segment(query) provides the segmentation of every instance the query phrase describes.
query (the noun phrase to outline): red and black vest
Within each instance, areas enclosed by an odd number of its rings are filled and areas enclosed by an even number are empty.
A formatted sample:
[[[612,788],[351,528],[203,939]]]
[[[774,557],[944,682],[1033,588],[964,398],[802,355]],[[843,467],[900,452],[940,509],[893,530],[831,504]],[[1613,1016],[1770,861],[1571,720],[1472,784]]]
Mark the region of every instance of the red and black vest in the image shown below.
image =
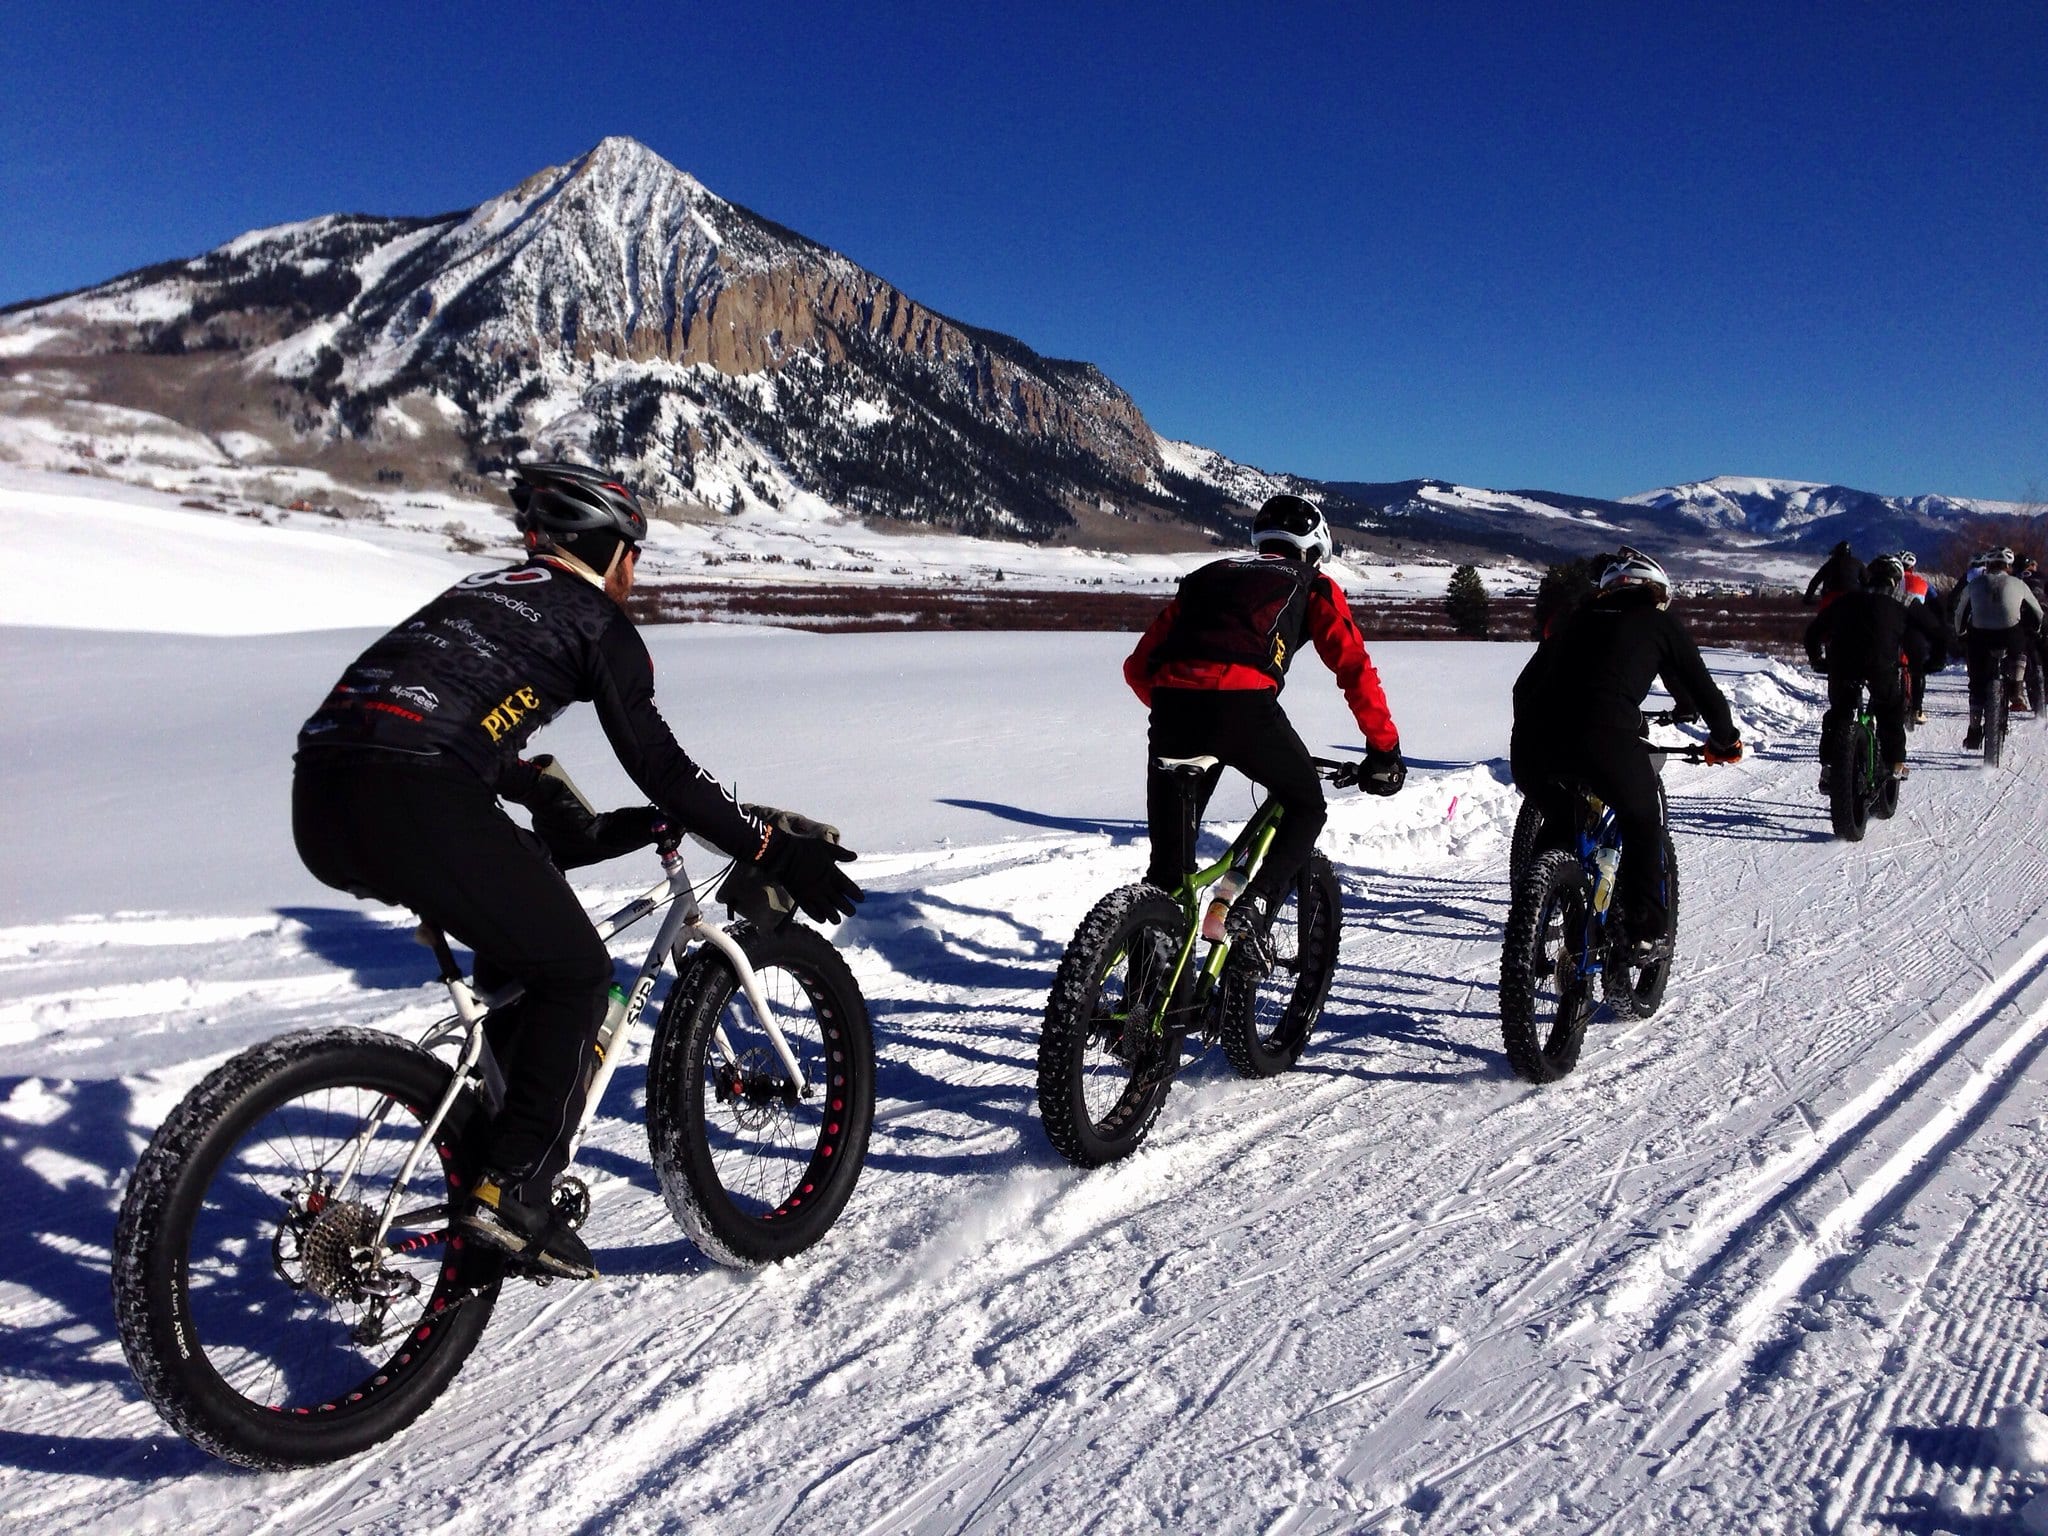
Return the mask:
[[[1178,586],[1174,622],[1152,658],[1158,664],[1180,661],[1230,663],[1256,668],[1279,685],[1305,635],[1310,594],[1319,574],[1314,565],[1281,557],[1252,554],[1216,560],[1187,575]]]

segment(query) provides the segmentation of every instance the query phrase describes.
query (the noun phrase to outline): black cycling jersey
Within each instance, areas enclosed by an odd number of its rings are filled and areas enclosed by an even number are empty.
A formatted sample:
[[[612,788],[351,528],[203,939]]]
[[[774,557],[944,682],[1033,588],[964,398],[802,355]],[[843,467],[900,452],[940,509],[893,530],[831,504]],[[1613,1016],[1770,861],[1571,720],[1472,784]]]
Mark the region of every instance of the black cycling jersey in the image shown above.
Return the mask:
[[[1901,652],[1919,648],[1922,662],[1945,651],[1946,638],[1938,621],[1921,605],[1906,605],[1886,593],[1867,591],[1844,593],[1812,622],[1804,639],[1810,662],[1820,671],[1824,659],[1831,674],[1865,681],[1897,675]]]
[[[346,671],[298,735],[299,761],[312,762],[350,751],[460,764],[507,798],[521,799],[533,776],[518,754],[533,734],[573,702],[592,701],[619,762],[650,801],[681,824],[736,857],[758,858],[767,830],[681,749],[655,704],[652,662],[644,643],[621,608],[586,577],[543,555],[519,566],[467,576],[370,646]]]
[[[1713,738],[1725,741],[1737,735],[1728,706],[1681,622],[1648,598],[1630,594],[1599,598],[1572,612],[1540,646],[1513,686],[1515,734],[1552,746],[1567,760],[1578,737],[1587,731],[1608,730],[1635,736],[1642,728],[1641,704],[1654,680],[1662,678],[1673,695],[1701,714]]]

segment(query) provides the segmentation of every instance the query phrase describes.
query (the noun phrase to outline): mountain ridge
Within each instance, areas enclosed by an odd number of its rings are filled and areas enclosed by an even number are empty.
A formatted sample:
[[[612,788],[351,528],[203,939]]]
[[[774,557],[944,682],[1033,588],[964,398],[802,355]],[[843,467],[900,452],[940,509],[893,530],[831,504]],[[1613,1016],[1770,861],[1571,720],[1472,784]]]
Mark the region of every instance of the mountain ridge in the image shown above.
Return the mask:
[[[436,462],[481,476],[530,453],[583,455],[618,466],[659,501],[703,517],[784,507],[966,533],[1105,547],[1160,547],[1233,534],[1252,505],[1277,488],[1313,496],[1356,538],[1492,550],[1536,561],[1631,537],[1685,536],[1736,547],[1803,549],[1829,535],[1897,538],[2001,506],[1946,497],[1883,498],[1841,487],[1720,477],[1612,500],[1545,491],[1494,491],[1435,481],[1319,481],[1238,464],[1211,450],[1159,437],[1133,399],[1091,361],[1045,357],[1020,340],[934,311],[837,251],[723,197],[637,141],[616,136],[469,209],[428,216],[331,214],[248,232],[196,257],[154,264],[83,289],[0,308],[0,371],[10,412],[89,421],[91,405],[160,416],[241,463],[277,462],[331,474],[341,485],[432,474]]]

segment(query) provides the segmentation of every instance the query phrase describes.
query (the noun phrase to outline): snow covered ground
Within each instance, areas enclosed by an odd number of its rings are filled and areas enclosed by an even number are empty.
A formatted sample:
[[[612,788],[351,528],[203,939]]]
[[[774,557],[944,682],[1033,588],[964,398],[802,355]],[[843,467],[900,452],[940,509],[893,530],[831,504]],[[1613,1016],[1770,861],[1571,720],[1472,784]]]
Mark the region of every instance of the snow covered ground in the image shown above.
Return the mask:
[[[322,471],[239,466],[228,460],[174,464],[94,461],[94,475],[62,473],[53,465],[80,462],[68,454],[10,463],[12,421],[0,390],[0,539],[50,556],[77,548],[113,554],[116,569],[93,574],[125,585],[130,568],[173,541],[232,542],[264,571],[328,572],[323,588],[372,594],[376,583],[339,578],[363,574],[285,553],[284,546],[311,536],[368,547],[339,557],[357,563],[375,555],[436,565],[518,557],[507,501],[412,489],[345,493]],[[711,522],[653,522],[640,572],[644,580],[753,585],[980,587],[997,580],[1036,590],[1170,591],[1175,580],[1213,552],[1128,554],[1053,545],[1040,546],[920,531],[886,532],[867,527],[800,493],[778,510],[760,506]],[[1331,569],[1349,594],[1441,598],[1452,564],[1419,556],[1396,566],[1340,559]],[[82,624],[62,613],[60,594],[40,588],[40,566],[5,577],[0,587],[0,624]],[[237,632],[315,628],[346,622],[331,612],[337,597],[293,615],[258,604]],[[1490,592],[1531,592],[1541,571],[1524,564],[1480,567]],[[97,543],[68,544],[52,508],[73,507],[80,525],[103,536]],[[362,506],[345,520],[289,507],[294,501],[322,507],[337,498]],[[476,557],[453,555],[457,536],[489,551]],[[215,570],[201,559],[189,571],[207,589]]]
[[[1497,767],[1519,646],[1385,646],[1378,657],[1417,772],[1397,800],[1339,799],[1325,840],[1345,887],[1345,945],[1328,1012],[1296,1073],[1245,1084],[1215,1055],[1191,1061],[1143,1153],[1085,1176],[1049,1151],[1031,1103],[1038,1020],[1060,949],[1092,901],[1142,868],[1142,714],[1119,682],[1124,636],[807,635],[697,628],[652,636],[666,709],[689,746],[746,792],[839,822],[871,898],[838,933],[876,1018],[882,1102],[866,1172],[841,1225],[800,1260],[748,1277],[707,1265],[669,1223],[646,1162],[641,1059],[619,1071],[586,1154],[601,1282],[511,1291],[450,1394],[402,1438],[344,1466],[292,1476],[233,1473],[168,1433],[132,1385],[112,1330],[106,1275],[113,1214],[138,1149],[176,1097],[227,1054],[282,1030],[344,1021],[414,1031],[440,1010],[401,915],[352,903],[297,871],[283,817],[291,734],[363,633],[141,635],[17,626],[0,637],[8,770],[0,812],[0,1512],[21,1531],[1132,1531],[2010,1531],[2048,1477],[2042,1274],[2048,1255],[2048,735],[2022,724],[2005,773],[1984,774],[1958,753],[1960,686],[1940,678],[1900,815],[1856,847],[1832,841],[1811,777],[1816,695],[1809,679],[1745,657],[1712,658],[1761,751],[1737,768],[1670,772],[1685,903],[1672,999],[1647,1023],[1597,1023],[1577,1074],[1540,1091],[1511,1079],[1500,1052],[1495,995],[1512,795]],[[1286,696],[1312,746],[1356,742],[1333,688],[1310,660]],[[623,792],[586,710],[543,737],[603,800]],[[592,873],[592,905],[650,875],[632,859]],[[1240,785],[1219,795],[1219,818],[1249,807]]]

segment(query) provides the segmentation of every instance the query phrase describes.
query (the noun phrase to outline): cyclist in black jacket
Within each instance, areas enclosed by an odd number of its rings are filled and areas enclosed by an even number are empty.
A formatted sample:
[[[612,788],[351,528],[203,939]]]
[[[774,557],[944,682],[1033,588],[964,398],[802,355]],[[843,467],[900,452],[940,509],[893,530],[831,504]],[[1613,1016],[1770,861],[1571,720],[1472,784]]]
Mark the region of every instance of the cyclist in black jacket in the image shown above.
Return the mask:
[[[1917,640],[1927,656],[1945,661],[1945,637],[1939,622],[1923,604],[1905,604],[1899,596],[1905,570],[1897,559],[1884,555],[1868,563],[1865,591],[1844,594],[1816,617],[1806,633],[1805,644],[1813,669],[1828,676],[1830,705],[1823,717],[1820,742],[1820,792],[1830,792],[1837,735],[1853,718],[1866,686],[1876,724],[1880,757],[1896,778],[1907,775],[1905,718],[1910,705],[1900,667],[1910,641]]]
[[[1742,742],[1724,697],[1681,623],[1669,614],[1670,584],[1660,564],[1626,547],[1605,564],[1596,596],[1560,623],[1542,643],[1515,683],[1511,767],[1516,788],[1545,802],[1546,817],[1562,823],[1570,815],[1569,784],[1582,781],[1614,810],[1623,838],[1619,879],[1631,964],[1648,965],[1670,954],[1669,915],[1661,896],[1664,831],[1656,772],[1644,745],[1645,724],[1640,707],[1653,681],[1662,678],[1676,700],[1703,716],[1709,728],[1708,761],[1733,762],[1742,756]]]
[[[1848,541],[1841,541],[1834,546],[1828,558],[1814,574],[1805,593],[1805,601],[1809,604],[1818,603],[1824,609],[1846,593],[1859,590],[1864,586],[1865,570],[1864,563],[1857,559]]]
[[[559,869],[646,845],[664,818],[760,868],[820,922],[845,917],[863,894],[838,866],[854,854],[825,840],[773,829],[742,807],[679,747],[655,705],[652,660],[623,608],[648,523],[629,487],[583,465],[522,466],[511,494],[532,555],[520,566],[468,576],[370,646],[345,673],[299,733],[293,796],[294,837],[306,867],[328,885],[411,909],[473,948],[483,984],[524,983],[521,1001],[490,1016],[490,1043],[506,1080],[505,1100],[477,1157],[482,1171],[457,1219],[482,1240],[561,1276],[595,1274],[588,1248],[550,1211],[550,1187],[577,1119],[612,973],[610,956]],[[549,759],[519,757],[532,734],[574,701],[593,701],[612,749],[652,806],[595,817]],[[521,830],[498,806],[500,796],[531,808],[535,832]]]

